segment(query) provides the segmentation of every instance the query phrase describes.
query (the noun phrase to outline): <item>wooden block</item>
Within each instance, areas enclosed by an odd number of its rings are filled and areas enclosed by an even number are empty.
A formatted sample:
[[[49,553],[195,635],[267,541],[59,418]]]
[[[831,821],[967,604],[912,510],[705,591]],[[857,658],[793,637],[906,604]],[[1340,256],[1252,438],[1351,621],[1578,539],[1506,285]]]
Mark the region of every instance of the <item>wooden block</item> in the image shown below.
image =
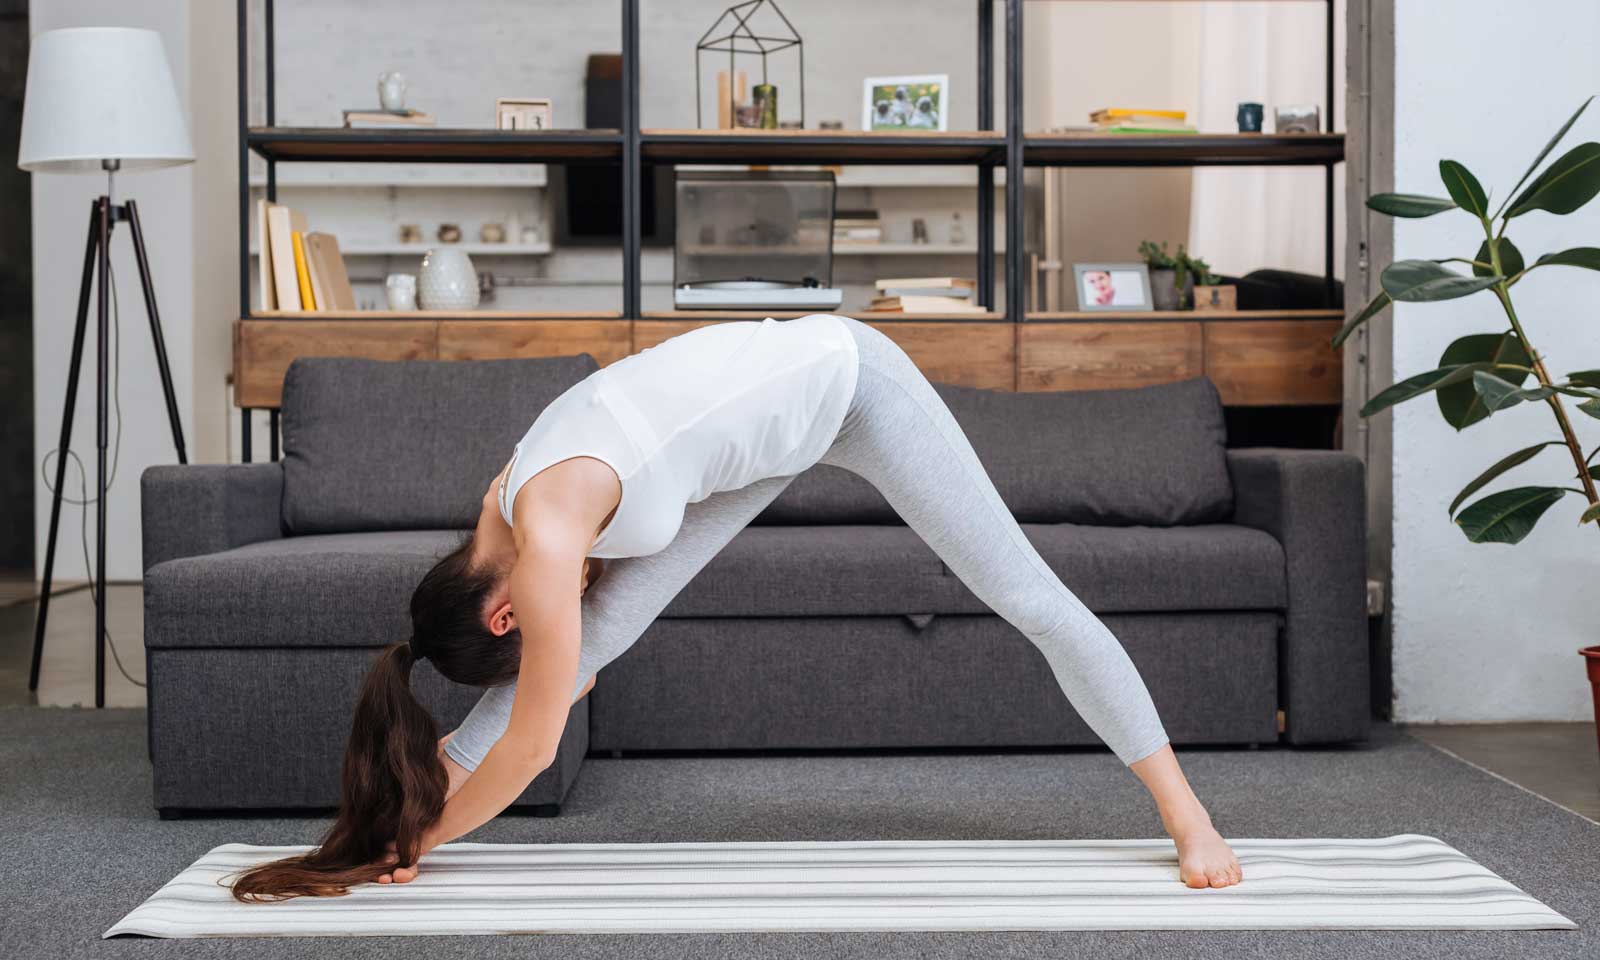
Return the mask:
[[[1201,324],[1194,322],[1137,322],[1027,323],[1019,325],[1019,389],[1035,391],[1131,388],[1198,377],[1203,371]]]
[[[438,352],[437,322],[430,320],[398,321],[338,320],[271,320],[243,319],[234,322],[234,403],[241,407],[280,407],[283,379],[291,362],[298,357],[320,356],[359,357],[387,360],[435,359]]]
[[[1336,404],[1342,403],[1342,351],[1331,346],[1331,339],[1342,324],[1336,320],[1300,321],[1266,320],[1206,322],[1204,326],[1205,373],[1215,382],[1225,404],[1238,406]]]
[[[630,352],[630,324],[622,320],[440,320],[438,326],[438,354],[440,360],[463,360],[567,356],[589,353],[603,366],[622,358]]]
[[[963,386],[1002,390],[1015,390],[1016,346],[1014,324],[947,321],[927,322],[903,321],[880,322],[869,324],[887,335],[900,346],[930,380]]]
[[[1199,313],[1232,312],[1237,311],[1237,287],[1233,285],[1197,285],[1194,289],[1194,310]]]

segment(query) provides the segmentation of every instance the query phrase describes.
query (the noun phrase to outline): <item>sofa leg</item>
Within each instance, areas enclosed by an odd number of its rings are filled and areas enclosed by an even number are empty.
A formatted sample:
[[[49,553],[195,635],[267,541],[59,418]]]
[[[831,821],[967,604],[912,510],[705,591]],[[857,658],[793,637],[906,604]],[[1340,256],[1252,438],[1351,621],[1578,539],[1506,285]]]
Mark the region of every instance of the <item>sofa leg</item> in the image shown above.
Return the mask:
[[[179,808],[169,807],[157,807],[158,818],[163,821],[171,821],[185,819],[186,815],[185,811]]]

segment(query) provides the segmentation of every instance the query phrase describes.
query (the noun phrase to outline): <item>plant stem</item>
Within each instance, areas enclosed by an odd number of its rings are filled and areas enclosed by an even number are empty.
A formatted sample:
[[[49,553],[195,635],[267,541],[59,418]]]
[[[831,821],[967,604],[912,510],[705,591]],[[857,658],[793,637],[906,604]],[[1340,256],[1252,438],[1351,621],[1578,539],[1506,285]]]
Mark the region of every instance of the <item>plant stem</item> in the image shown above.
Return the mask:
[[[1564,442],[1570,453],[1577,468],[1585,496],[1590,504],[1600,503],[1600,496],[1593,478],[1588,471],[1587,463],[1558,394],[1553,394],[1546,399],[1558,423]],[[1521,325],[1509,295],[1507,282],[1503,280],[1492,288],[1506,313],[1512,329],[1518,337],[1531,360],[1534,374],[1541,387],[1550,387],[1552,382],[1541,356],[1528,339]],[[1495,273],[1500,275],[1501,265],[1498,238],[1494,237],[1486,219],[1483,225],[1492,238],[1489,246]]]

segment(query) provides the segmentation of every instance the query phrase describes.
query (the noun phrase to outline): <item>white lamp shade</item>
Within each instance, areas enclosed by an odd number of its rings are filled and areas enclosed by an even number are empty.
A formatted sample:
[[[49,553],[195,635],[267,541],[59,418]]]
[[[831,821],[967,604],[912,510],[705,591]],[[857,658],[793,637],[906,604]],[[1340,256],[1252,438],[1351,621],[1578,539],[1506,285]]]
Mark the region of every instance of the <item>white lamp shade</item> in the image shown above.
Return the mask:
[[[46,31],[32,40],[18,159],[19,168],[37,172],[100,172],[103,160],[118,160],[123,169],[161,167],[193,162],[192,146],[160,35],[152,30],[125,28],[77,28]]]

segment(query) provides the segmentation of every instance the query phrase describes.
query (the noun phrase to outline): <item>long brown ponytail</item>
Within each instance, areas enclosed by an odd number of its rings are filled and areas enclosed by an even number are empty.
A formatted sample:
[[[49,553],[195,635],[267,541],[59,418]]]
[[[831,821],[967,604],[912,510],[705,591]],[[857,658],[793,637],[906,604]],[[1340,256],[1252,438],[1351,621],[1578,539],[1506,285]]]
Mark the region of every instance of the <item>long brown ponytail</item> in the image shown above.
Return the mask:
[[[258,866],[241,875],[232,886],[233,897],[246,903],[304,896],[333,896],[345,894],[350,886],[373,881],[396,866],[412,866],[419,858],[423,831],[438,819],[446,799],[449,778],[438,756],[438,729],[432,716],[416,699],[409,684],[414,652],[408,642],[387,647],[367,676],[358,701],[343,766],[341,804],[336,820],[319,847],[310,853]],[[398,864],[383,864],[392,840]]]

